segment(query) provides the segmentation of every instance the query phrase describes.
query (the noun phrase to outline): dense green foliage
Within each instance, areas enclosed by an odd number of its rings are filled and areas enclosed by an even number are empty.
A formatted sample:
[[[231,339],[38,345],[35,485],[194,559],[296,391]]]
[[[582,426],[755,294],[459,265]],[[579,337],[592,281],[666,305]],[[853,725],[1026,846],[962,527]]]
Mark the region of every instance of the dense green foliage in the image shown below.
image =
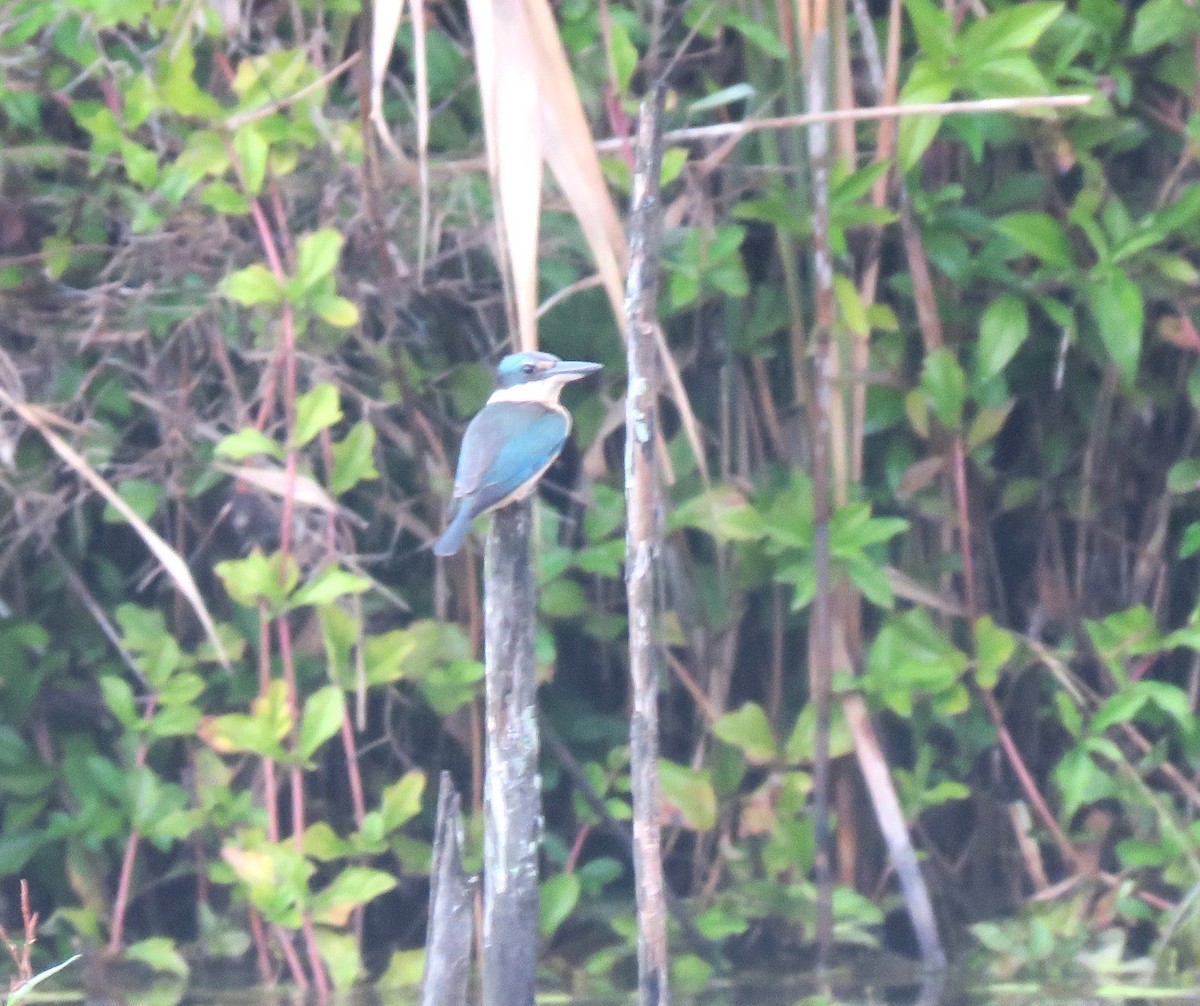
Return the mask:
[[[214,962],[345,986],[368,974],[403,983],[419,971],[432,799],[426,782],[448,767],[478,805],[481,749],[477,555],[436,564],[426,548],[441,526],[459,430],[484,399],[507,325],[467,13],[456,4],[427,7],[429,174],[385,151],[367,122],[369,29],[355,0],[252,5],[134,0],[13,0],[1,9],[0,382],[5,419],[0,466],[0,871],[6,911],[28,877],[52,953],[78,937],[177,976]],[[852,3],[836,5],[838,105],[872,105],[881,82],[910,102],[1065,93],[1095,95],[1084,109],[908,118],[896,135],[874,122],[836,128],[828,240],[835,266],[831,551],[839,601],[838,689],[862,691],[873,712],[949,943],[962,950],[975,934],[1001,968],[1194,966],[1200,953],[1197,704],[1200,686],[1195,553],[1200,552],[1198,328],[1200,14],[1187,1],[957,4],[907,0],[902,20],[873,4],[879,37],[902,30],[901,64],[883,80]],[[788,959],[813,936],[808,619],[815,592],[810,365],[816,282],[804,132],[796,127],[725,140],[669,141],[661,314],[699,430],[705,478],[676,399],[665,405],[672,470],[661,564],[667,875],[708,948],[677,934],[679,981],[702,984],[719,949],[732,962]],[[542,705],[547,733],[543,925],[549,963],[618,982],[632,954],[632,876],[618,830],[629,814],[622,574],[621,340],[577,222],[551,192],[540,243],[544,348],[607,365],[600,389],[570,390],[576,443],[550,473],[540,514]],[[666,8],[671,127],[801,111],[804,100],[791,8],[719,0]],[[845,944],[908,946],[904,920],[842,718],[834,721],[838,935]],[[566,0],[554,14],[595,133],[624,132],[644,84],[653,17],[640,5]],[[383,113],[403,149],[415,150],[419,101],[413,26],[402,24],[389,66]],[[602,162],[615,199],[626,199],[630,167],[618,150]],[[1035,892],[1045,896],[1017,936],[1005,926]]]

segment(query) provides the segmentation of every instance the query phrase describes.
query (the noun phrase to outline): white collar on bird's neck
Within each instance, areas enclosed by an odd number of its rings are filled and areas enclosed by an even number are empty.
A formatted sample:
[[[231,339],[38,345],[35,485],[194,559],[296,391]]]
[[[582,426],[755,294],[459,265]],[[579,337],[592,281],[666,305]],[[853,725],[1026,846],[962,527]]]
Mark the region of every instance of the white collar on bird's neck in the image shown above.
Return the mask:
[[[560,409],[559,397],[563,387],[578,375],[547,376],[541,379],[494,390],[488,400],[489,405],[505,402],[538,404],[550,408]]]

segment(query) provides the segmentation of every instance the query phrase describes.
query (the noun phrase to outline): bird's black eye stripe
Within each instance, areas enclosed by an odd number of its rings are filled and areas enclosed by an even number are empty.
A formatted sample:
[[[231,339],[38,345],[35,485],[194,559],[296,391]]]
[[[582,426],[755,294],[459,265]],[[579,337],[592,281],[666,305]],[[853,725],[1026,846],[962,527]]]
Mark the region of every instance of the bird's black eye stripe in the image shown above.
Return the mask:
[[[522,370],[525,374],[533,374],[537,368],[535,366],[533,363],[527,363],[523,365]]]

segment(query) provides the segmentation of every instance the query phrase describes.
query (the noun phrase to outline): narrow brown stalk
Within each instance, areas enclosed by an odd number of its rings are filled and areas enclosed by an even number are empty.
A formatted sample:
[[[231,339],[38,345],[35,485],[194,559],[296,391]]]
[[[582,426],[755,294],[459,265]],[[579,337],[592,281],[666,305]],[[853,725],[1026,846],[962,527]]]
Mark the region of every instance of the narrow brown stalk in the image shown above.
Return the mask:
[[[829,533],[830,513],[830,481],[832,332],[835,310],[832,261],[829,244],[829,129],[827,123],[817,119],[807,127],[813,210],[813,257],[815,320],[811,341],[814,357],[809,414],[812,433],[812,477],[814,501],[814,536],[813,549],[816,585],[809,629],[809,667],[810,697],[816,712],[813,760],[813,818],[815,854],[814,864],[818,893],[817,922],[818,966],[823,969],[829,965],[833,941],[832,882],[829,842],[829,747],[833,673],[832,598]],[[831,51],[827,0],[815,0],[812,8],[808,76],[808,111],[816,116],[826,110]]]
[[[658,694],[657,645],[654,637],[655,595],[654,563],[659,544],[657,455],[654,448],[658,421],[659,362],[655,338],[660,226],[659,183],[661,167],[661,117],[664,89],[659,82],[642,104],[637,128],[629,236],[629,268],[625,301],[628,387],[626,401],[625,487],[627,511],[626,552],[626,583],[632,701],[630,756],[633,799],[633,848],[638,919],[639,1006],[666,1006],[670,1003],[666,892],[662,866],[658,764]]]

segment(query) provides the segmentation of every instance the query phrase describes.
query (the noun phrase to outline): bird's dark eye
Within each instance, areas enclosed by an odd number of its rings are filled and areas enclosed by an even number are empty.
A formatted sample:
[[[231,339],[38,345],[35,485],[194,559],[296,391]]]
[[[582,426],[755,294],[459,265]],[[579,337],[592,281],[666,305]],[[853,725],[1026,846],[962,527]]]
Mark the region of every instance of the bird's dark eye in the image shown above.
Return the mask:
[[[536,366],[532,363],[526,363],[521,368],[524,373],[528,375],[532,375],[537,370]]]

